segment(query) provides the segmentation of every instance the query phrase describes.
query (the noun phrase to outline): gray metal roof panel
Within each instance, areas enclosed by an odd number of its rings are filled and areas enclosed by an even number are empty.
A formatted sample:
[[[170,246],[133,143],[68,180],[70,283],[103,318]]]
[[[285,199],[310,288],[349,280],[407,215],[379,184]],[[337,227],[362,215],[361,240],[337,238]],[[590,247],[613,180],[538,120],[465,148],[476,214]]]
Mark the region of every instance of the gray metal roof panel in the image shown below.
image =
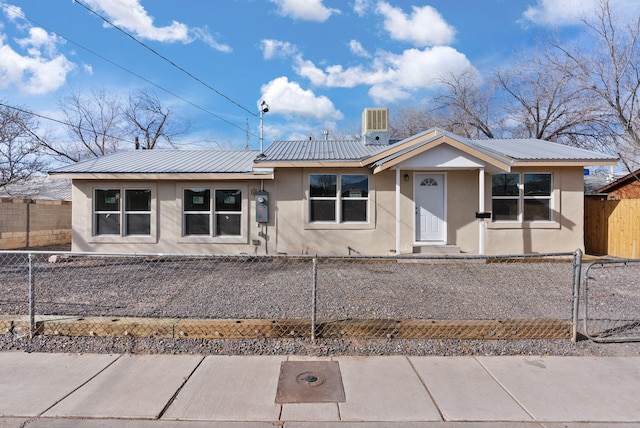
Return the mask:
[[[63,173],[244,173],[253,171],[253,162],[259,152],[255,151],[223,150],[136,150],[138,151],[120,152],[66,166],[53,170],[50,174]]]
[[[48,176],[33,176],[28,179],[18,182],[10,184],[4,187],[0,188],[0,197],[24,198],[44,200],[71,200],[72,189],[71,180],[61,178],[53,179]]]
[[[490,140],[468,140],[472,145],[480,147],[493,153],[507,157],[515,161],[590,161],[607,161],[616,160],[616,157],[592,151],[547,141],[535,139],[494,139]]]
[[[282,140],[280,141],[275,141],[264,151],[264,155],[257,160],[260,161],[355,161],[364,159],[381,151],[389,147],[388,145],[365,145],[359,140]]]

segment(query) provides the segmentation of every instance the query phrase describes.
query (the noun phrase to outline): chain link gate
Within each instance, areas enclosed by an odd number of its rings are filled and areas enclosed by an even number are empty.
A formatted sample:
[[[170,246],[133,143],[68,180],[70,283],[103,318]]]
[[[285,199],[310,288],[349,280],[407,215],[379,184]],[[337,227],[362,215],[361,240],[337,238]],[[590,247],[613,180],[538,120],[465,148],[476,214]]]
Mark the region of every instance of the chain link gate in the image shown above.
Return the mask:
[[[19,335],[41,334],[71,336],[185,338],[307,338],[314,340],[340,338],[484,338],[488,339],[571,338],[573,311],[573,288],[579,252],[528,256],[434,256],[372,257],[266,256],[59,253],[51,252],[0,252],[0,325],[4,332]]]
[[[640,341],[640,260],[608,260],[593,262],[587,267],[584,278],[584,310],[583,327],[585,336],[593,341],[602,343],[611,342],[625,342]]]

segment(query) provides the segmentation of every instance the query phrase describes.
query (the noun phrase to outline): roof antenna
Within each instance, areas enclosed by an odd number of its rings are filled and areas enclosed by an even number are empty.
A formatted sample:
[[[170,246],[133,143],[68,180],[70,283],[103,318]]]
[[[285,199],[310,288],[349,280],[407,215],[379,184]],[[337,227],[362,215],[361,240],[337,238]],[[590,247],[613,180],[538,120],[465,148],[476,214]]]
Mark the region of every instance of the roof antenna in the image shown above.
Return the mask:
[[[249,148],[249,127],[248,118],[246,118],[246,139],[245,150],[248,150]]]

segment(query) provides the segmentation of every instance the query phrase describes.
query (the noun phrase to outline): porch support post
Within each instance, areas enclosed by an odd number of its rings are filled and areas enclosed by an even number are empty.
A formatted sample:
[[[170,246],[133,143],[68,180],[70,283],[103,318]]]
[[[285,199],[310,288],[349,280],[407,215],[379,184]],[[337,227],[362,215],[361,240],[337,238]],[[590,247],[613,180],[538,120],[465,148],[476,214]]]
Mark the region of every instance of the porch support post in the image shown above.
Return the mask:
[[[485,171],[482,166],[479,170],[479,206],[478,208],[480,213],[485,213]],[[484,256],[485,252],[485,218],[478,218],[479,236],[479,254]]]
[[[401,246],[401,241],[400,237],[401,229],[401,212],[400,208],[401,194],[400,187],[401,181],[400,172],[400,168],[396,166],[396,172],[395,176],[396,180],[395,187],[395,228],[396,240],[395,248],[396,256],[400,256]]]

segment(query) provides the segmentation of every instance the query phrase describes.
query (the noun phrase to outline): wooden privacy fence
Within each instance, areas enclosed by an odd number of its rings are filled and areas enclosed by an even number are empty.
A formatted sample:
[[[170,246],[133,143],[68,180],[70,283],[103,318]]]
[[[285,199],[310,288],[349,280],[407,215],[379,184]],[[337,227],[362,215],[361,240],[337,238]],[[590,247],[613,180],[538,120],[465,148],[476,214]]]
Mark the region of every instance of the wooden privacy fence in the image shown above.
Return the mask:
[[[608,200],[587,200],[585,202],[585,249],[587,254],[607,255],[625,258],[640,258],[640,199]]]

